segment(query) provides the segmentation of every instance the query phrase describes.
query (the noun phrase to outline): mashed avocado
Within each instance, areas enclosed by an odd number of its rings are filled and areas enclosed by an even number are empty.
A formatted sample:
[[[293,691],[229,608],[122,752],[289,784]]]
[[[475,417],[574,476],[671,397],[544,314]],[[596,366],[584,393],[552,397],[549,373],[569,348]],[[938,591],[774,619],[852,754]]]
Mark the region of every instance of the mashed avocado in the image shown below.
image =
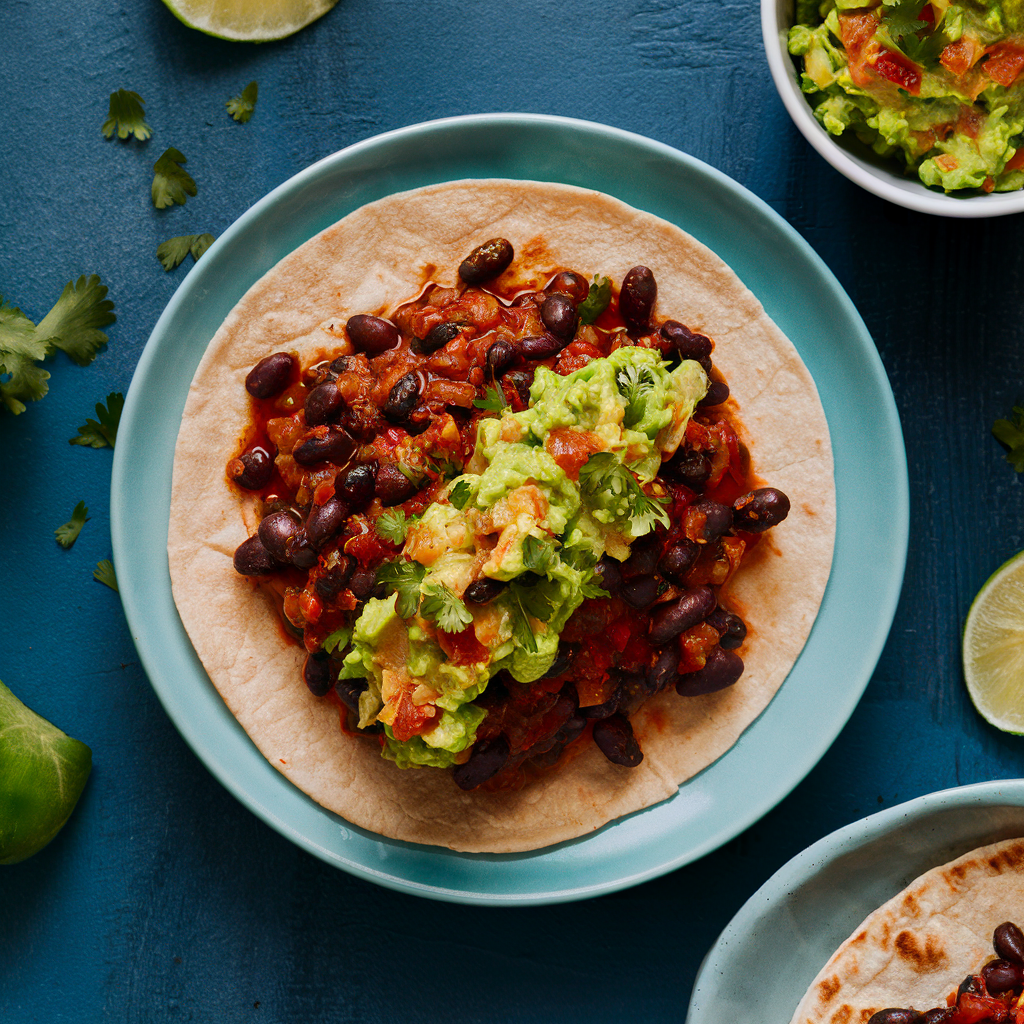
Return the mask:
[[[479,421],[475,451],[463,474],[450,481],[441,497],[409,525],[401,558],[382,567],[377,579],[394,591],[385,599],[369,599],[356,623],[340,677],[368,680],[360,701],[360,729],[379,721],[385,728],[384,754],[401,766],[449,766],[471,743],[486,712],[472,704],[495,673],[506,669],[513,679],[528,684],[542,677],[555,662],[561,629],[585,598],[604,595],[593,569],[605,553],[625,560],[631,542],[667,520],[660,484],[653,483],[663,457],[674,453],[709,382],[699,363],[686,360],[670,371],[655,350],[626,345],[564,377],[542,367],[537,370],[528,409]],[[430,727],[406,738],[401,737],[403,716],[426,714]]]
[[[788,51],[803,62],[800,81],[820,123],[835,137],[850,132],[881,156],[897,159],[926,185],[946,190],[1014,191],[1024,186],[1024,77],[1024,4],[1019,0],[930,0],[884,0],[867,4],[854,0],[797,0],[795,23],[789,33]]]

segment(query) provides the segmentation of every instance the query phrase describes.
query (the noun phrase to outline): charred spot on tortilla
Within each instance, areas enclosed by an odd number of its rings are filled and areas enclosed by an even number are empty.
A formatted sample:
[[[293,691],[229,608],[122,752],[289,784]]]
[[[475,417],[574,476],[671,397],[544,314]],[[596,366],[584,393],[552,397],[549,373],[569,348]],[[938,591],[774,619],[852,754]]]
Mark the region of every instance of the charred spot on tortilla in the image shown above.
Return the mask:
[[[190,636],[220,692],[260,748],[289,751],[290,780],[355,823],[401,838],[480,850],[529,849],[568,837],[669,795],[672,778],[684,780],[723,752],[774,694],[807,635],[827,579],[835,524],[828,434],[812,382],[790,346],[723,264],[678,229],[595,193],[562,186],[514,183],[521,201],[510,212],[488,183],[464,182],[391,197],[349,216],[289,256],[246,296],[222,327],[197,373],[177,449],[169,549],[175,596]],[[195,509],[182,475],[213,448],[232,464],[242,453],[208,439],[248,418],[247,444],[272,453],[271,476],[212,500],[220,513],[238,507],[243,578],[227,581],[188,524]],[[227,398],[231,383],[275,349],[300,353],[299,379],[268,398]],[[738,514],[759,492],[747,447],[775,484],[799,498],[772,547],[777,557],[739,564],[784,518],[759,497],[758,515]],[[276,606],[286,633],[234,616],[257,611],[237,586]],[[404,230],[393,233],[400,244],[381,262],[380,225],[415,223],[423,257]],[[745,399],[743,425],[735,401],[701,405],[710,379]],[[453,809],[429,820],[394,813],[411,799]],[[372,482],[369,503],[354,504],[345,481],[353,471]],[[625,324],[616,289],[631,274],[640,284]],[[616,246],[623,237],[648,242],[650,268]],[[568,200],[575,212],[564,242],[548,227]],[[233,621],[246,641],[234,660],[221,639]],[[638,740],[629,722],[642,706],[648,727]],[[343,343],[335,353],[318,327],[326,322]],[[791,385],[777,394],[764,384],[783,371]],[[679,567],[663,575],[659,564],[677,547]],[[453,224],[477,247],[468,253],[451,234]],[[468,261],[482,277],[476,285],[457,270]],[[232,531],[222,530],[207,548],[222,550]],[[302,294],[292,313],[281,296]],[[304,721],[301,745],[288,739]],[[746,516],[756,532],[731,523]]]

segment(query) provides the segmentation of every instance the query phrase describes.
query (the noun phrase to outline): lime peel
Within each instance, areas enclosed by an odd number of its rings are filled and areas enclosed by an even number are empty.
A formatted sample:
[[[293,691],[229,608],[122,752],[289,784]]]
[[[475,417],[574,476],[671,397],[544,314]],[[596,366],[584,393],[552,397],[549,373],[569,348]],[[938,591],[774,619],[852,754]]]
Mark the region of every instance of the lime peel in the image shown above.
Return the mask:
[[[338,0],[164,0],[165,5],[185,25],[215,37],[235,41],[264,42],[282,39],[293,34],[319,18],[333,7]]]
[[[1024,551],[1006,562],[989,577],[976,596],[968,613],[963,635],[963,665],[968,692],[978,712],[992,725],[1004,732],[1024,735]]]

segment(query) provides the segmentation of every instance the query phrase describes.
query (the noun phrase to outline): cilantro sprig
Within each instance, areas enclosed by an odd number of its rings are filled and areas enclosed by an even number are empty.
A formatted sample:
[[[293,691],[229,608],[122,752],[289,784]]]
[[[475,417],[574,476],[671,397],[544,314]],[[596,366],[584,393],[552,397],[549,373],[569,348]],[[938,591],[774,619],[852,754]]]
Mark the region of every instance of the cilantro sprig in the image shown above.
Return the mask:
[[[158,159],[154,165],[154,175],[151,191],[153,205],[158,209],[163,209],[176,204],[184,206],[188,197],[197,195],[197,185],[182,165],[188,162],[185,156],[177,149],[170,147]]]
[[[79,427],[77,435],[69,440],[69,444],[96,448],[109,447],[114,448],[120,419],[124,403],[124,395],[120,393],[110,393],[107,397],[105,407],[101,402],[95,405],[97,420],[87,419],[85,424]]]
[[[499,414],[506,408],[508,404],[501,386],[494,385],[486,388],[484,398],[479,398],[474,400],[473,405],[477,408],[488,411],[495,412]]]
[[[460,480],[450,491],[448,497],[450,504],[459,510],[463,510],[470,500],[472,488],[469,482],[465,480]]]
[[[422,587],[423,598],[420,608],[420,613],[423,617],[432,621],[444,632],[455,633],[460,632],[473,622],[473,617],[462,600],[443,583],[429,583]]]
[[[133,135],[138,141],[147,141],[151,136],[152,130],[145,120],[144,101],[137,92],[120,89],[110,94],[108,116],[101,128],[102,134],[109,139],[116,133],[119,139],[123,140]]]
[[[389,591],[397,593],[396,610],[401,618],[406,619],[413,617],[419,609],[421,594],[421,589],[426,572],[426,567],[418,562],[404,559],[398,559],[381,566],[377,571],[376,582],[385,585]]]
[[[93,574],[94,579],[103,584],[109,587],[117,593],[119,589],[113,564],[109,559],[105,559],[97,563],[97,567]]]
[[[378,518],[375,523],[376,532],[384,539],[396,545],[402,545],[406,538],[408,529],[416,517],[409,519],[401,508],[388,508]]]
[[[1014,406],[1012,412],[1012,419],[1000,419],[995,421],[992,430],[993,435],[1008,449],[1005,459],[1011,464],[1018,473],[1024,472],[1024,406]]]
[[[240,95],[228,99],[225,104],[227,111],[234,120],[240,123],[247,123],[254,112],[258,97],[258,85],[256,81],[251,81],[242,91]]]
[[[57,528],[54,532],[57,543],[64,549],[69,549],[76,541],[82,528],[89,518],[87,506],[80,500],[74,508],[70,520]]]
[[[590,285],[587,297],[578,305],[578,312],[581,323],[592,324],[605,310],[611,301],[611,279],[595,275],[593,283]]]
[[[654,388],[654,380],[647,366],[628,365],[618,371],[616,378],[617,387],[627,404],[624,414],[623,425],[628,427],[641,421],[646,411],[647,394]]]
[[[922,17],[927,0],[883,0],[883,13],[881,29],[893,46],[914,62],[922,65],[936,61],[948,40],[937,24],[931,32],[932,25]]]
[[[190,253],[197,262],[215,240],[214,236],[209,233],[203,233],[173,237],[162,243],[157,247],[156,254],[164,268],[168,272],[176,268]]]
[[[659,523],[666,527],[670,526],[670,520],[661,500],[647,496],[636,477],[609,452],[602,452],[592,455],[581,469],[579,477],[582,494],[589,504],[605,510],[618,521],[627,521],[632,537],[639,537],[651,531]]]

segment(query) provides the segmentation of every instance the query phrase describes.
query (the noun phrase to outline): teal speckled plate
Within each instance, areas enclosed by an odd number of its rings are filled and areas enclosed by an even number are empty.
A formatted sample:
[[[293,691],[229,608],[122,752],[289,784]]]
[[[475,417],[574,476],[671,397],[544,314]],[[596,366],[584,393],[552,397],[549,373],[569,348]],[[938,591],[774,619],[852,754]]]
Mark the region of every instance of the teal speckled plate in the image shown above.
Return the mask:
[[[114,554],[125,612],[143,664],[170,718],[213,774],[254,813],[305,849],[355,875],[407,892],[474,904],[531,904],[584,898],[639,883],[697,859],[732,838],[772,808],[808,773],[842,729],[868,682],[891,625],[905,565],[909,522],[906,462],[898,416],[883,368],[864,324],[834,277],[797,233],[759,199],[714,169],[665,145],[606,126],[540,115],[476,115],[416,125],[358,143],[315,164],[274,190],[233,224],[189,273],[159,320],[137,366],[121,421],[113,469],[111,513]],[[209,340],[235,303],[267,269],[313,235],[365,203],[397,191],[467,177],[498,177],[556,181],[599,190],[675,223],[711,248],[732,267],[796,346],[818,385],[834,445],[838,517],[834,565],[821,610],[806,647],[779,693],[733,748],[668,800],[581,838],[526,855],[473,855],[393,841],[359,830],[315,803],[269,766],[224,705],[191,647],[172,601],[166,551],[173,449],[190,381]],[[871,514],[884,495],[885,515]]]

